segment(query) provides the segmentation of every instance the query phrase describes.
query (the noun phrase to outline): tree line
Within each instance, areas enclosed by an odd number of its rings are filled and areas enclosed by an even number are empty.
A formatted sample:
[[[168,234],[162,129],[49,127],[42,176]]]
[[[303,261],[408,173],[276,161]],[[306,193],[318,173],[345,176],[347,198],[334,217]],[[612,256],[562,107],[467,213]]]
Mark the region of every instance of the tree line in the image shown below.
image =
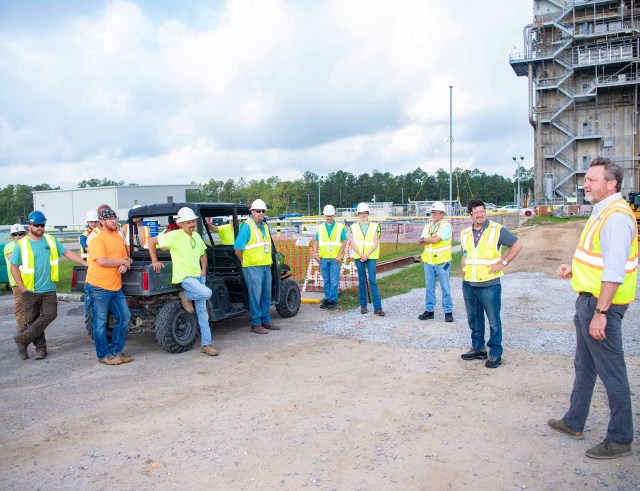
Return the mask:
[[[406,174],[395,176],[388,172],[375,171],[358,175],[343,171],[332,172],[323,177],[307,170],[299,180],[283,180],[276,176],[261,180],[229,179],[225,181],[212,179],[203,184],[192,182],[199,188],[187,191],[187,201],[249,203],[260,197],[268,204],[270,215],[293,212],[305,215],[318,212],[318,196],[320,196],[320,207],[330,202],[337,208],[349,208],[362,201],[391,202],[398,204],[407,204],[409,200],[449,200],[449,172],[439,168],[433,175],[418,169]],[[459,199],[463,206],[472,199],[480,199],[500,205],[513,203],[517,174],[510,178],[495,174],[489,175],[476,169],[470,170],[454,169],[452,183],[453,199]],[[61,189],[44,183],[35,186],[10,184],[0,190],[0,223],[7,224],[18,222],[24,223],[28,214],[33,210],[33,191]],[[521,188],[524,202],[533,189],[533,169],[520,168]],[[106,178],[94,179],[80,181],[76,187],[81,188],[125,185],[124,181],[114,181]]]

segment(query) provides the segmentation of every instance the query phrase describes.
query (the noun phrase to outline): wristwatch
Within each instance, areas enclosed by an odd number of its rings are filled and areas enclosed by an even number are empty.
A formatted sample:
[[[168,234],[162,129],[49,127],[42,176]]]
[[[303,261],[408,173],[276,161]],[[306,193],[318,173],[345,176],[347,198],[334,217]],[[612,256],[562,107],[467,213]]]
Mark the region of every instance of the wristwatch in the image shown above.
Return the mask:
[[[501,260],[502,265],[504,266],[508,265],[508,262],[505,260]]]
[[[599,308],[596,307],[595,312],[599,314],[607,314],[608,311],[607,310],[603,310]]]

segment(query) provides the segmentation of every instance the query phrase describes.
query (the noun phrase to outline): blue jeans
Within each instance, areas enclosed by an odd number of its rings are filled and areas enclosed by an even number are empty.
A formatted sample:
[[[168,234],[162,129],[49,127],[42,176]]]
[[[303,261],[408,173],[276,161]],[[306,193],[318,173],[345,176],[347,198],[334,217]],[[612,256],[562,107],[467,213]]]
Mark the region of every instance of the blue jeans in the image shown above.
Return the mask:
[[[373,302],[374,309],[380,309],[382,306],[376,281],[376,266],[377,260],[371,259],[363,262],[357,257],[355,261],[358,273],[359,285],[359,301],[361,307],[367,307],[366,277],[365,272],[368,274],[369,286]]]
[[[206,303],[212,294],[212,290],[205,285],[206,281],[205,277],[200,276],[196,277],[187,277],[180,283],[183,289],[186,297],[190,300],[194,301],[201,334],[201,346],[210,345],[212,341],[211,330],[209,324],[209,317]]]
[[[336,259],[322,259],[320,265],[320,269],[324,284],[325,300],[332,302],[337,302],[338,296],[341,263],[334,260]]]
[[[452,313],[453,306],[452,299],[450,292],[450,262],[446,262],[441,264],[435,265],[424,263],[424,268],[426,288],[426,293],[425,310],[429,312],[433,312],[436,304],[436,276],[441,286],[443,309],[444,313]]]
[[[463,293],[469,326],[471,330],[472,347],[479,350],[485,350],[485,313],[490,324],[490,333],[489,340],[487,344],[490,350],[489,354],[492,356],[497,356],[501,357],[503,352],[502,343],[502,329],[500,316],[501,302],[501,285],[500,283],[487,287],[480,287],[472,286],[469,282],[463,281]]]
[[[628,444],[632,442],[634,433],[630,389],[624,356],[622,340],[622,319],[628,307],[627,305],[610,305],[606,316],[605,339],[600,341],[593,339],[589,333],[589,325],[593,317],[597,301],[597,297],[580,295],[577,299],[574,320],[576,330],[575,379],[570,399],[570,407],[562,419],[571,430],[582,432],[589,412],[593,392],[597,376],[601,379],[607,393],[610,411],[610,418],[606,438],[615,443]]]
[[[87,317],[88,313],[91,308],[92,285],[85,281],[84,290],[85,293],[84,298],[84,312],[85,318]]]
[[[100,288],[96,286],[92,285],[92,325],[94,341],[97,356],[100,360],[108,356],[121,354],[125,344],[127,327],[131,316],[122,290],[113,291]],[[107,342],[106,331],[108,321],[109,313],[113,314],[116,320],[114,327],[110,344]]]
[[[249,295],[250,317],[251,325],[258,326],[272,322],[271,321],[270,313],[272,278],[270,266],[249,266],[242,269]]]

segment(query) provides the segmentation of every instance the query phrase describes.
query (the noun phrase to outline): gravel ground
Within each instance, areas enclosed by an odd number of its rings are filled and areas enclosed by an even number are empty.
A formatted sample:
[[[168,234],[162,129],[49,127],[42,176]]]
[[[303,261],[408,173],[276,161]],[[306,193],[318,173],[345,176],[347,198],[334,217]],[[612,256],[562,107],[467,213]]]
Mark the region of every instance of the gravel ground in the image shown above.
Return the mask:
[[[575,294],[568,281],[551,278],[541,273],[523,272],[505,275],[502,279],[502,300],[503,346],[507,357],[509,351],[519,350],[566,355],[573,355],[575,348],[575,334],[573,322]],[[422,288],[385,300],[382,305],[388,316],[373,321],[356,310],[324,322],[317,327],[316,331],[341,337],[381,343],[396,347],[429,348],[466,348],[470,343],[470,333],[466,319],[460,277],[450,279],[454,306],[454,323],[445,324],[440,302],[440,289],[437,290],[438,303],[433,321],[420,321],[417,317],[423,310],[425,293]],[[627,356],[640,356],[640,306],[637,302],[630,305],[623,321],[623,342]],[[425,329],[431,327],[437,329],[430,333]]]

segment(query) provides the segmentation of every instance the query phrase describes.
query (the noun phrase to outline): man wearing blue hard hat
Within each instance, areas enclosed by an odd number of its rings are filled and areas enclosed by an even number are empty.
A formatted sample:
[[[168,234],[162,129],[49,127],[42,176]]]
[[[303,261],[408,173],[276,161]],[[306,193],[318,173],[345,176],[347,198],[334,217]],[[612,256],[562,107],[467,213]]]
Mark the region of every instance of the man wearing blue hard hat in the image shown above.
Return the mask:
[[[36,348],[36,359],[44,359],[47,355],[47,348],[45,334],[45,328],[57,317],[57,299],[55,282],[59,280],[58,263],[59,257],[63,256],[79,264],[87,266],[86,262],[77,254],[67,249],[54,237],[45,233],[46,216],[40,211],[33,211],[28,216],[27,222],[28,234],[17,242],[11,257],[11,273],[22,296],[24,309],[26,313],[27,323],[23,331],[14,337],[20,357],[24,360],[28,359],[28,344],[33,343]]]

